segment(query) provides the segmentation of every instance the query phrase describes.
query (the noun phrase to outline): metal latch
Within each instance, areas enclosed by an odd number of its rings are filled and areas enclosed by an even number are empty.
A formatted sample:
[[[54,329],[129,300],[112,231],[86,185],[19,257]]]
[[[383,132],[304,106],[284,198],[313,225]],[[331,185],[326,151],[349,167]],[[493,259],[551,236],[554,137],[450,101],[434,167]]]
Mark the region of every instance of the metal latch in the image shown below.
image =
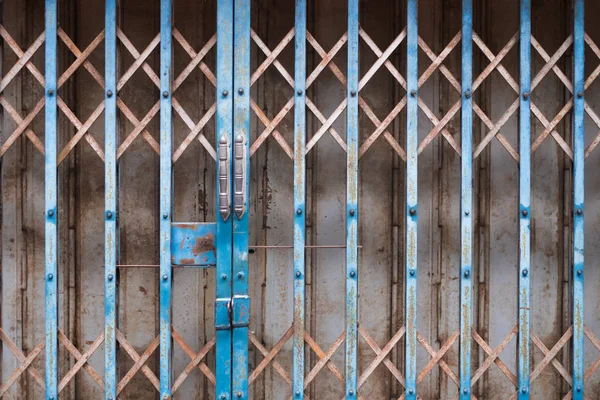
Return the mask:
[[[246,295],[237,295],[232,298],[217,298],[215,304],[215,328],[218,330],[225,330],[238,327],[248,327],[250,318],[250,297]]]

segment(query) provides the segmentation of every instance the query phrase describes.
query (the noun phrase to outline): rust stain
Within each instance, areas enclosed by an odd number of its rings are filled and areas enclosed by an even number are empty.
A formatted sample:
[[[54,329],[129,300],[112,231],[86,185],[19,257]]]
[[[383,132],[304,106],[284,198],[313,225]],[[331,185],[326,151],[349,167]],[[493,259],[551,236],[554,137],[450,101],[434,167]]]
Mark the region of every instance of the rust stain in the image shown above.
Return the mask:
[[[217,252],[214,243],[214,238],[211,232],[205,236],[199,237],[196,238],[196,242],[194,247],[192,248],[192,252],[195,257],[203,253],[210,251]]]
[[[196,262],[194,258],[185,258],[178,260],[177,264],[184,265],[192,265],[196,264]],[[174,265],[176,263],[175,261],[177,260],[173,259],[173,261]]]

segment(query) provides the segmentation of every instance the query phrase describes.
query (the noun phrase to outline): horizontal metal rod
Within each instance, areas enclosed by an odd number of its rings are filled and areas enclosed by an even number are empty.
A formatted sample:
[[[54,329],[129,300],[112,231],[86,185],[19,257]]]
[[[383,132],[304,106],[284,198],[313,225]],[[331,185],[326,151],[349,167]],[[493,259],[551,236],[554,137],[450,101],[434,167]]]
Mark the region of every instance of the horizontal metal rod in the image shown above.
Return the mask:
[[[292,249],[295,247],[292,245],[252,245],[248,247],[251,249]],[[305,248],[326,249],[345,249],[347,245],[306,245]],[[362,248],[362,246],[358,246],[358,248]]]

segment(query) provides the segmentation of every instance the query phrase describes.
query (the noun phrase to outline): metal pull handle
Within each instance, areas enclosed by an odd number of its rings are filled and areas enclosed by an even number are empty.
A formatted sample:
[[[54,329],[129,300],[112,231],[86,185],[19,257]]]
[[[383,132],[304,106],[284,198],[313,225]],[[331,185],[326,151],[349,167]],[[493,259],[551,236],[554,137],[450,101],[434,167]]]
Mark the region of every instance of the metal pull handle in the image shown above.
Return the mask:
[[[219,144],[218,152],[219,158],[219,200],[220,204],[219,208],[219,212],[223,220],[227,221],[230,215],[231,210],[230,189],[230,160],[229,141],[226,135],[222,135]]]
[[[246,168],[244,135],[240,134],[236,136],[234,148],[234,210],[238,218],[241,219],[245,212],[246,208],[246,186],[245,182]]]

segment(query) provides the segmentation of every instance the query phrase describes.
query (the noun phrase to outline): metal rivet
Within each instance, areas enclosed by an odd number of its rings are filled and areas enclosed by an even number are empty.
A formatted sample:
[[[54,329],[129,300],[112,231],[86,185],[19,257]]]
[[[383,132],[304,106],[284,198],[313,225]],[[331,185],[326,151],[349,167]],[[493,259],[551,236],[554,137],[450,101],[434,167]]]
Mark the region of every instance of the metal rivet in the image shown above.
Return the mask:
[[[54,400],[54,396],[50,396],[49,399],[50,400]]]
[[[164,274],[162,278],[164,278],[162,279],[166,281],[168,279],[168,275],[166,274]]]
[[[296,215],[301,215],[303,213],[302,209],[298,208],[300,209],[297,209],[296,213],[298,214]]]
[[[464,272],[464,276],[467,277],[471,276],[470,275],[470,270],[465,270]]]
[[[227,90],[223,90],[222,93],[223,96],[226,97],[228,96],[228,92]]]
[[[113,400],[113,397],[112,396],[108,396],[108,400]]]
[[[523,98],[526,99],[528,99],[530,95],[530,93],[528,92],[524,92],[523,94]]]
[[[238,391],[236,395],[239,399],[240,398],[242,397],[242,392],[240,391]]]
[[[49,89],[48,91],[48,95],[51,96],[53,96],[55,92],[54,91],[53,89]]]
[[[108,280],[111,281],[112,281],[114,277],[113,274],[109,274],[108,276]]]
[[[521,389],[521,392],[525,394],[526,392],[527,394],[527,387],[526,389],[525,387]]]
[[[582,215],[583,214],[583,210],[580,208],[579,207],[576,211],[576,212],[578,215]]]
[[[579,386],[576,388],[577,392],[581,392],[581,387]]]
[[[416,96],[417,92],[417,91],[413,89],[413,90],[410,91],[411,96],[414,97]]]
[[[227,399],[227,395],[225,394],[223,394],[219,397],[223,400]]]
[[[414,269],[410,269],[409,274],[412,276],[414,276],[416,272]]]
[[[577,275],[582,275],[583,271],[580,269],[577,270]]]
[[[526,277],[528,274],[528,269],[524,269],[522,272],[522,275]]]
[[[353,396],[354,394],[354,390],[350,389],[349,391],[349,395]]]
[[[222,280],[226,280],[227,278],[227,274],[222,274],[221,277]]]
[[[301,277],[301,272],[300,271],[296,271],[296,277]]]
[[[412,395],[414,392],[414,391],[411,387],[409,390],[408,388],[408,393]]]
[[[470,91],[467,91],[465,92],[465,96],[468,100],[471,96],[471,92]]]
[[[163,97],[166,98],[168,98],[169,94],[169,93],[168,91],[164,91],[163,93]]]
[[[582,98],[584,94],[582,91],[579,91],[577,94],[579,98]]]
[[[351,277],[355,277],[356,273],[355,271],[351,271],[350,274]]]
[[[526,217],[528,215],[528,211],[526,210],[522,210],[522,215]]]
[[[47,214],[51,217],[54,216],[54,210],[48,210]]]
[[[54,274],[48,274],[48,276],[47,276],[49,280],[52,280],[54,276],[52,275]]]
[[[300,391],[296,391],[295,394],[296,396],[300,396],[301,392]]]
[[[111,219],[113,215],[111,211],[107,211],[106,215],[108,219]]]
[[[464,213],[466,216],[470,215],[470,211],[469,210],[465,210]]]
[[[239,88],[238,91],[239,94],[242,95],[244,94],[244,90],[243,88]]]
[[[349,212],[350,216],[354,216],[355,215],[355,211],[354,209],[350,209]]]
[[[352,97],[355,97],[357,93],[356,90],[351,90],[350,94],[351,94]]]
[[[112,98],[113,92],[111,90],[108,90],[106,94],[108,95],[106,96],[110,98],[111,96]]]
[[[238,276],[239,279],[242,279],[244,275],[244,273],[242,272],[238,272],[237,276]]]
[[[168,213],[164,213],[163,215],[163,219],[168,219],[169,215]]]
[[[303,94],[303,90],[302,89],[298,89],[297,92],[297,93],[299,96]]]
[[[409,211],[410,215],[414,215],[416,214],[416,210],[414,208],[410,208],[410,209]]]
[[[163,397],[164,400],[168,400],[169,397],[166,393]]]
[[[468,388],[464,388],[463,391],[464,394],[467,394],[468,392]]]

